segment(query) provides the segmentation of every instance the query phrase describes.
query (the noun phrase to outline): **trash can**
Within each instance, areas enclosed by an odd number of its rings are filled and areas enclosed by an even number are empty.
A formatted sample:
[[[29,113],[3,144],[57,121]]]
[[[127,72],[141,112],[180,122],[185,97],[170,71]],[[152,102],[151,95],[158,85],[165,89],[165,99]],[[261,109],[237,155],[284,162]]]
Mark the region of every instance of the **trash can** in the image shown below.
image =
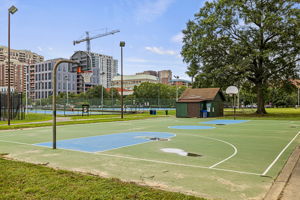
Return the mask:
[[[156,110],[153,110],[153,115],[156,115]]]
[[[208,117],[208,113],[207,110],[202,110],[202,116],[203,118],[207,118]]]
[[[150,110],[150,115],[153,115],[153,110]]]
[[[165,115],[168,115],[168,110],[165,110]]]

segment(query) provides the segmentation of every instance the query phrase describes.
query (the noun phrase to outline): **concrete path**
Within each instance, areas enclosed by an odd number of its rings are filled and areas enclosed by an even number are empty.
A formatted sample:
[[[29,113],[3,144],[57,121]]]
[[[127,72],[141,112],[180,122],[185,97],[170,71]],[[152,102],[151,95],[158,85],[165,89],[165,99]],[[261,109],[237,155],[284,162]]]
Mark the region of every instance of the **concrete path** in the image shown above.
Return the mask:
[[[292,173],[290,178],[283,191],[279,199],[282,200],[300,200],[300,159],[298,159],[298,161]]]
[[[300,150],[300,146],[298,146],[289,158],[286,164],[279,175],[276,179],[268,192],[265,197],[264,200],[300,200]]]

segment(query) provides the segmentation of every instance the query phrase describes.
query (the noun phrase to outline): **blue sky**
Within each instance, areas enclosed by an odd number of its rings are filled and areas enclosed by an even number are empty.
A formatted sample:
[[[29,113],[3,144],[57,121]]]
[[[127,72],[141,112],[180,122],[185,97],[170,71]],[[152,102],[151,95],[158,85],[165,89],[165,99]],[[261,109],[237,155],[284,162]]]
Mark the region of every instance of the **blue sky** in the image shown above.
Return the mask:
[[[185,27],[188,20],[193,18],[194,14],[203,6],[205,0],[0,0],[0,44],[7,46],[7,10],[11,5],[15,5],[20,10],[12,16],[12,32],[11,47],[15,49],[27,49],[42,55],[47,59],[60,57],[69,58],[75,50],[86,50],[86,42],[73,46],[72,41],[83,38],[85,31],[90,31],[90,35],[102,33],[107,30],[120,29],[120,33],[96,39],[91,41],[91,51],[108,55],[120,60],[120,52],[119,41],[126,41],[126,46],[124,50],[124,74],[132,74],[146,70],[156,70],[171,69],[174,75],[178,75],[182,78],[189,79],[185,73],[186,69],[186,64],[182,62],[182,57],[180,56],[182,31]]]

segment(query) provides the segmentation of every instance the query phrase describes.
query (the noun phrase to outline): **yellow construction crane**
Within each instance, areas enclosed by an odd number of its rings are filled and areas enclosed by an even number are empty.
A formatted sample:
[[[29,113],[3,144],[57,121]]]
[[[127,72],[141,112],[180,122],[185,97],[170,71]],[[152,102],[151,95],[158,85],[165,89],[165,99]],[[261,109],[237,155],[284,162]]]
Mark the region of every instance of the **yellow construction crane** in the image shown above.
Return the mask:
[[[97,38],[102,37],[109,35],[110,35],[120,32],[120,30],[116,29],[118,30],[114,30],[100,34],[96,35],[92,37],[89,36],[89,32],[87,30],[86,34],[86,38],[79,40],[77,40],[73,41],[73,45],[79,44],[79,43],[87,41],[86,42],[87,48],[87,52],[90,53],[91,48],[90,41]]]

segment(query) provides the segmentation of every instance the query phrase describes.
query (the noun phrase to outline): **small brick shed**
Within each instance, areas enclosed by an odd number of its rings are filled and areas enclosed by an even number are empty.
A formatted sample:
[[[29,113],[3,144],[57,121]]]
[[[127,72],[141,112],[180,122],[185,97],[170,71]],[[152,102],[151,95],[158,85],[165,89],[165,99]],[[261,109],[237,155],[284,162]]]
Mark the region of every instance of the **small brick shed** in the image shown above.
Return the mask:
[[[224,104],[225,98],[220,88],[197,88],[193,89],[188,87],[180,97],[176,103],[176,117],[180,118],[189,117],[196,117],[200,118],[205,117],[216,117],[223,116]]]

